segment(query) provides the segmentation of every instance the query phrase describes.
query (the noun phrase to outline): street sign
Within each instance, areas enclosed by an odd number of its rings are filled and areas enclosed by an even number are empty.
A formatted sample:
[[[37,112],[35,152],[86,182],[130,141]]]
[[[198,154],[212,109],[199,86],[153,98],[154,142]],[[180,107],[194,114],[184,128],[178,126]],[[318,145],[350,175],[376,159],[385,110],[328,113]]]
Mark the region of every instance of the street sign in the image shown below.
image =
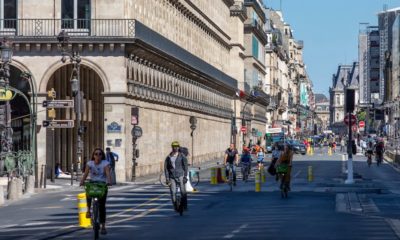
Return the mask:
[[[246,126],[242,126],[241,129],[242,132],[246,132],[247,130]]]
[[[0,91],[0,101],[8,101],[12,99],[13,97],[13,92],[11,90],[7,90],[3,88],[1,88]]]
[[[74,100],[44,100],[42,104],[43,107],[48,108],[73,108],[74,106]]]
[[[349,121],[349,117],[347,113],[344,119],[344,123],[347,125],[349,125],[349,122],[351,122],[351,125],[355,125],[357,121],[357,119],[355,115],[353,114],[351,114],[351,118]]]
[[[365,122],[363,121],[359,121],[359,128],[364,128],[365,126]]]
[[[73,128],[74,126],[74,120],[44,120],[42,124],[44,126],[42,127],[55,128]]]

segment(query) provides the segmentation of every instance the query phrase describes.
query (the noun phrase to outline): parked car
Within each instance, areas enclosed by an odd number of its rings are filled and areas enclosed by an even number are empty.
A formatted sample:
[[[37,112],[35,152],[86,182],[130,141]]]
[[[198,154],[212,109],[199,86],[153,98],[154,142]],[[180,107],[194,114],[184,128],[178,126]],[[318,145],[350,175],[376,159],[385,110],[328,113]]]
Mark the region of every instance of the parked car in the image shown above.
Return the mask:
[[[287,142],[292,148],[294,152],[294,153],[299,154],[299,153],[303,155],[307,154],[306,153],[306,149],[305,145],[297,140],[287,140]]]

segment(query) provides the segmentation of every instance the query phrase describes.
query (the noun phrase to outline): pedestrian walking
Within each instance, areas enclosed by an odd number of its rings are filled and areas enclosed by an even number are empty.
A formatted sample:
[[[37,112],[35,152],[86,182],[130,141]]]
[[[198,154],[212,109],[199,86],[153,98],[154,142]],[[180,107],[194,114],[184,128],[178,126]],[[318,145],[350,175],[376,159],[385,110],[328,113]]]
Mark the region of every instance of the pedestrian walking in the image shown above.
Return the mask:
[[[342,138],[340,144],[341,145],[340,150],[342,153],[345,149],[345,142],[344,138]]]
[[[116,183],[116,176],[115,167],[116,161],[120,160],[118,154],[111,152],[111,150],[108,146],[106,149],[106,159],[109,163],[110,167],[111,182],[114,186]]]

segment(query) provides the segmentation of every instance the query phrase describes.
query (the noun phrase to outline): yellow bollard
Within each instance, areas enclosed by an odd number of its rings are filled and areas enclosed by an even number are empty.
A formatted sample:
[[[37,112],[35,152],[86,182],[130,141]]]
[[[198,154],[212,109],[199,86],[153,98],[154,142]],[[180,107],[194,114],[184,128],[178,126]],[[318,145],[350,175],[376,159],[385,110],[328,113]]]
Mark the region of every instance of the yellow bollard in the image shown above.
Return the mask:
[[[87,193],[81,193],[77,195],[78,203],[79,222],[79,226],[84,228],[88,228],[91,227],[91,220],[90,218],[86,218],[87,207],[86,194]]]
[[[261,167],[261,171],[260,169],[261,173],[261,177],[262,183],[265,183],[266,181],[266,174],[263,164]]]
[[[312,166],[308,166],[308,180],[309,182],[313,181],[313,175]]]
[[[217,168],[213,167],[211,169],[211,176],[210,183],[214,185],[215,184],[217,184],[217,180],[216,175]]]
[[[221,169],[221,177],[224,182],[226,182],[227,178],[226,180],[226,169],[227,168],[223,167]]]
[[[332,151],[331,147],[328,147],[328,155],[331,156],[332,155]]]
[[[311,147],[311,155],[315,154],[314,153],[314,147]]]
[[[261,175],[260,171],[256,171],[255,176],[255,192],[260,192],[261,190]]]

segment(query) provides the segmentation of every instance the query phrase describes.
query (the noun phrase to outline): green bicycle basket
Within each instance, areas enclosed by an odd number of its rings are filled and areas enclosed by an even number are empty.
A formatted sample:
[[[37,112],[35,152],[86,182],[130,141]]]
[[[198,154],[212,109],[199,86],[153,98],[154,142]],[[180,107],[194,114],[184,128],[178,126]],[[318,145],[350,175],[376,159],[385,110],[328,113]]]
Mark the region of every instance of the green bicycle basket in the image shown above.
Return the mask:
[[[105,194],[107,190],[107,186],[106,183],[99,183],[87,182],[89,183],[85,183],[85,189],[87,197],[91,197],[102,198]]]
[[[276,171],[279,175],[279,173],[283,173],[284,174],[288,172],[288,165],[286,164],[281,164],[277,166],[276,169]]]

